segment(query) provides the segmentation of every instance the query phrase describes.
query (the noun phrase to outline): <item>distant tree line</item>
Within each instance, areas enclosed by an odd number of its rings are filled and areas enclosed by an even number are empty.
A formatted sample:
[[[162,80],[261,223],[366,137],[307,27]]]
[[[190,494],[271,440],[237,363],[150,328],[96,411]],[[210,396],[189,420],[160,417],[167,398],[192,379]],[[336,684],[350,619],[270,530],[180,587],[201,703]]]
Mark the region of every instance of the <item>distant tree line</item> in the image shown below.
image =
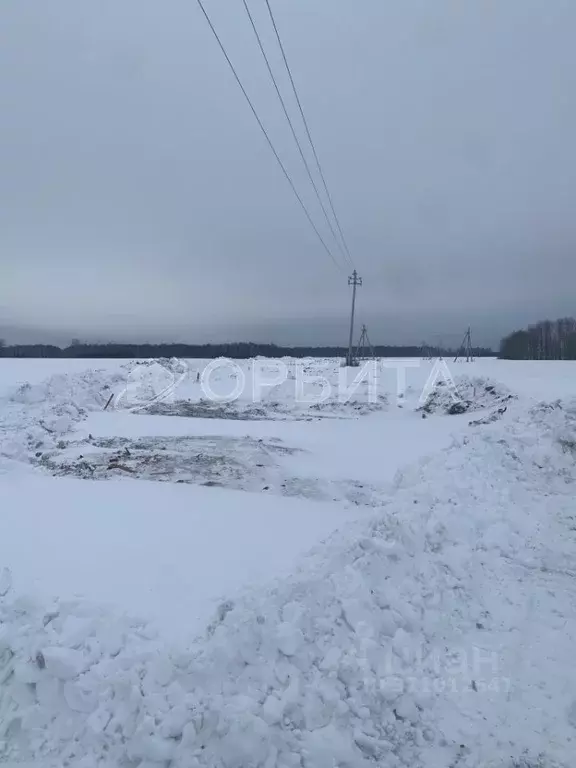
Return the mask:
[[[324,346],[288,347],[271,344],[260,344],[247,342],[223,344],[211,344],[199,345],[164,343],[158,344],[141,344],[117,343],[99,344],[83,343],[75,339],[72,344],[64,348],[51,345],[7,345],[0,342],[0,357],[19,358],[125,358],[130,359],[168,357],[213,359],[219,357],[243,359],[259,356],[274,358],[283,357],[344,357],[348,351],[345,347]],[[375,357],[420,357],[423,351],[421,346],[374,346],[373,350]],[[456,353],[452,349],[435,349],[434,354],[449,357]],[[480,348],[474,351],[475,356],[490,356],[494,353],[489,349]]]
[[[516,331],[510,334],[501,341],[499,357],[503,359],[520,360],[576,360],[576,319],[569,317],[553,321],[545,320],[529,326],[527,329]]]

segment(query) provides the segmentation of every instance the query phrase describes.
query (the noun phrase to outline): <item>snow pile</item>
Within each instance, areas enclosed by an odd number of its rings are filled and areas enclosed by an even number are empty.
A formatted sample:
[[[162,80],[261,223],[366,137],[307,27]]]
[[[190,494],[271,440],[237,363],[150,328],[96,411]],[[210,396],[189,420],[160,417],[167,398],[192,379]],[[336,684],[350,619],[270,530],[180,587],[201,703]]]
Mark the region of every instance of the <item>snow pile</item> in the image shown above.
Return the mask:
[[[112,385],[122,382],[125,378],[122,373],[114,374],[98,370],[88,370],[81,373],[73,374],[57,374],[50,377],[40,384],[33,385],[29,383],[23,384],[14,392],[9,397],[10,402],[34,407],[48,407],[54,410],[67,406],[74,408],[78,411],[91,409],[105,405],[107,398],[105,393],[110,392]]]
[[[530,412],[532,417],[542,431],[552,440],[558,443],[566,453],[576,450],[576,400],[562,401],[558,400],[551,403],[542,402],[534,406]]]
[[[76,374],[56,374],[39,384],[24,383],[11,393],[0,399],[0,457],[28,462],[35,455],[40,455],[48,448],[53,449],[64,435],[70,431],[89,411],[102,409],[114,391],[126,383],[126,366],[119,366],[118,371],[89,370]]]
[[[447,739],[460,740],[465,747],[459,766],[524,766],[549,768],[571,765],[576,711],[576,673],[568,660],[576,639],[573,581],[576,576],[576,521],[573,504],[576,463],[574,454],[564,448],[558,436],[573,433],[575,405],[558,403],[517,410],[514,418],[490,425],[459,441],[444,457],[436,457],[422,470],[414,467],[398,477],[398,487],[414,497],[414,503],[431,507],[426,519],[418,518],[408,524],[415,535],[422,526],[429,550],[435,552],[437,564],[454,576],[454,601],[447,609],[444,633],[437,628],[437,642],[455,632],[462,652],[455,668],[470,671],[474,679],[473,692],[464,690],[451,679],[443,682],[443,703],[437,701],[437,711],[445,710],[438,724]],[[479,671],[492,676],[478,682]],[[443,479],[440,484],[434,476],[435,471]]]
[[[60,447],[61,440],[90,411],[101,410],[114,401],[114,407],[121,409],[137,409],[156,401],[169,401],[176,389],[188,374],[188,367],[182,360],[168,359],[133,361],[118,365],[117,370],[91,369],[78,373],[52,375],[40,384],[25,383],[0,399],[0,457],[24,461],[40,457],[48,450]]]
[[[122,374],[112,374],[101,371],[86,371],[75,375],[60,374],[52,376],[41,384],[23,384],[10,394],[0,399],[0,457],[28,462],[35,453],[39,454],[48,447],[53,448],[62,436],[71,430],[76,423],[90,410],[103,408],[114,387],[123,379]]]
[[[168,650],[141,625],[102,614],[83,604],[57,603],[46,608],[7,595],[0,604],[0,681],[1,760],[37,759],[46,767],[70,760],[79,766],[109,765],[232,768],[358,768],[384,764],[388,768],[479,768],[570,764],[576,721],[576,672],[571,661],[576,637],[573,586],[576,544],[571,533],[576,463],[556,438],[573,427],[574,409],[558,405],[525,411],[477,430],[445,452],[397,476],[395,488],[376,520],[344,530],[311,554],[299,573],[265,591],[255,591],[237,602],[223,603],[205,638],[186,650]]]
[[[397,611],[378,611],[376,601],[386,600],[381,588],[378,598],[371,594],[361,571],[341,572],[342,562],[327,562],[319,572],[280,588],[255,604],[223,605],[204,648],[187,653],[168,653],[135,628],[79,614],[79,606],[52,606],[48,612],[8,601],[2,607],[4,656],[2,664],[5,759],[42,759],[42,763],[76,757],[79,765],[93,765],[106,755],[114,766],[128,760],[191,766],[301,765],[302,756],[308,765],[329,768],[337,760],[351,766],[369,765],[373,758],[386,756],[390,765],[415,765],[418,744],[425,740],[420,711],[412,697],[402,696],[395,686],[378,685],[375,666],[385,675],[386,656],[381,645],[400,650],[403,626],[410,628],[418,621],[409,605],[399,602]],[[383,580],[389,558],[385,552],[379,556],[380,566],[372,575]],[[370,543],[354,548],[358,556],[371,559]]]
[[[504,407],[515,397],[505,385],[483,377],[470,377],[463,375],[455,378],[454,382],[439,380],[435,385],[422,406],[418,409],[427,414],[440,412],[450,415],[460,414],[472,411],[477,411],[495,407]]]

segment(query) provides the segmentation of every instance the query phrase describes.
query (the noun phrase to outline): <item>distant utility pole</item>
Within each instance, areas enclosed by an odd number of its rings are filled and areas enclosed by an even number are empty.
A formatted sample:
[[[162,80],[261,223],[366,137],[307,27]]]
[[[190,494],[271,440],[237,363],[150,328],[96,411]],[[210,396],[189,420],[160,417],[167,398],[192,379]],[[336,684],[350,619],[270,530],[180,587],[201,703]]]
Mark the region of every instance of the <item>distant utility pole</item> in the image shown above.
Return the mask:
[[[374,351],[368,336],[367,326],[363,323],[361,334],[356,353],[356,359],[359,360],[374,359]]]
[[[466,362],[473,362],[473,355],[471,341],[471,330],[469,326],[466,332],[462,343],[453,361],[456,362],[460,356],[466,355]]]
[[[355,310],[356,288],[362,285],[362,278],[359,277],[356,270],[354,270],[352,275],[348,279],[348,284],[353,286],[350,327],[348,353],[346,363],[347,366],[353,366],[355,362],[352,349],[353,341],[354,318]]]

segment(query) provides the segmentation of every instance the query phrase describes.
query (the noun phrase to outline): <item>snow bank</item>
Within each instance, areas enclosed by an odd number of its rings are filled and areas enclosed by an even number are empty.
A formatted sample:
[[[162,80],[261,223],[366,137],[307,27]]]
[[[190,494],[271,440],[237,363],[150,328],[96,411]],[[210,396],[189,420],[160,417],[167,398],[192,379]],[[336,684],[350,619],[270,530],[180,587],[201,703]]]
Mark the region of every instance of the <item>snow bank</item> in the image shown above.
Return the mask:
[[[557,439],[573,428],[574,408],[560,403],[517,412],[514,418],[476,429],[443,453],[397,476],[394,492],[375,521],[348,528],[313,553],[298,574],[243,599],[223,603],[203,639],[190,648],[169,650],[144,627],[77,602],[41,606],[7,595],[0,602],[0,706],[3,759],[37,759],[44,767],[70,760],[77,766],[109,765],[232,768],[335,768],[357,768],[383,764],[388,768],[468,768],[569,765],[572,759],[576,681],[572,658],[576,634],[573,594],[575,543],[570,528],[573,521],[574,455]]]

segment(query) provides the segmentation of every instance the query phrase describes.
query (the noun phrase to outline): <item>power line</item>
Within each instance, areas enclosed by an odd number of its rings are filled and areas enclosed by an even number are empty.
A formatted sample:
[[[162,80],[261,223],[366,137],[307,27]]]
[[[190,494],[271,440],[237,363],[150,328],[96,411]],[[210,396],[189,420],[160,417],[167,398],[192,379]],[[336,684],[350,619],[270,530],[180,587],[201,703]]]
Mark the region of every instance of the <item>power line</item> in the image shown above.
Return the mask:
[[[339,232],[351,265],[354,266],[350,252],[332,201],[319,159],[303,109],[287,58],[285,51],[274,16],[269,0],[265,0],[280,48],[285,66],[288,73],[291,84],[307,134],[308,139],[312,148],[318,170]]]
[[[347,257],[347,252],[343,249],[342,244],[335,231],[310,169],[310,167],[302,148],[300,141],[296,132],[285,102],[279,88],[278,84],[268,57],[264,48],[263,43],[248,5],[247,0],[243,0],[243,4],[249,19],[267,68],[291,131],[307,173],[321,207],[323,213],[330,230],[339,249],[345,260]]]
[[[322,245],[324,249],[337,268],[341,271],[342,267],[338,263],[322,237],[295,186],[271,140],[230,58],[203,4],[202,0],[196,0],[199,6],[240,88],[265,138],[292,190]]]

